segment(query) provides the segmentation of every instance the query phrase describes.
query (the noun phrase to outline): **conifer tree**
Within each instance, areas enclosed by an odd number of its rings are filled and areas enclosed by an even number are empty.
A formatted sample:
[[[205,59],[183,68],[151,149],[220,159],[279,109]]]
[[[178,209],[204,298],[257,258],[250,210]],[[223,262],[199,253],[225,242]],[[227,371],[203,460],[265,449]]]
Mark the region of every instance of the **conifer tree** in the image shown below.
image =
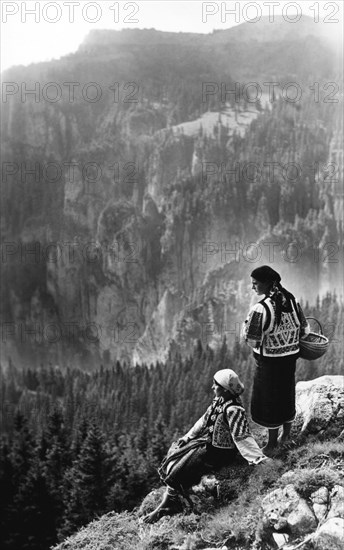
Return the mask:
[[[26,475],[30,469],[35,456],[35,450],[36,446],[34,441],[34,437],[29,428],[27,419],[17,410],[14,421],[14,432],[11,450],[11,460],[13,467],[13,478],[16,486],[18,489],[26,476]]]
[[[44,550],[55,542],[56,538],[56,528],[55,507],[46,482],[46,478],[43,472],[42,465],[36,457],[32,463],[31,467],[16,493],[13,504],[12,526],[15,528],[12,531],[12,545],[13,550]]]
[[[64,479],[65,471],[71,460],[70,450],[67,445],[67,439],[63,422],[62,412],[56,407],[49,417],[45,437],[47,447],[45,453],[45,459],[43,465],[43,469],[46,482],[53,503],[54,509],[53,515],[55,519],[56,524],[59,524],[63,513],[63,501]]]
[[[14,474],[10,453],[10,447],[7,441],[2,440],[0,444],[0,544],[1,548],[9,548],[9,538],[11,530],[10,529],[12,521],[11,512],[13,513],[13,502],[15,493]]]
[[[150,455],[152,463],[158,466],[165,455],[167,451],[169,445],[167,429],[166,424],[162,417],[161,412],[158,417],[154,423],[153,428],[150,433],[150,443],[149,447]]]
[[[97,426],[94,423],[90,428],[86,438],[82,446],[78,457],[71,468],[66,472],[66,486],[68,493],[65,503],[65,511],[63,523],[60,533],[65,535],[72,532],[76,528],[86,523],[98,514],[104,512],[106,503],[107,493],[107,487],[105,475],[105,452],[103,436]]]

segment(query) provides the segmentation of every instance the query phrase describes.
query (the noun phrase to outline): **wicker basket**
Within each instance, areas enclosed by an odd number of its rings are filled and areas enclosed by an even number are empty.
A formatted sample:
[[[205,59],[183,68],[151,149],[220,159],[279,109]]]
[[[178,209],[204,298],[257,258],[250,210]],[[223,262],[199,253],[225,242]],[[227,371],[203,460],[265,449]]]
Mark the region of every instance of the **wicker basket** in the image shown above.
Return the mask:
[[[319,321],[312,317],[307,317],[307,319],[311,319],[315,321],[319,326],[320,334],[313,332],[311,332],[307,335],[300,338],[299,345],[300,349],[300,353],[299,357],[303,358],[307,360],[314,360],[319,358],[326,353],[327,349],[328,351],[329,342],[328,338],[323,335],[322,327]]]

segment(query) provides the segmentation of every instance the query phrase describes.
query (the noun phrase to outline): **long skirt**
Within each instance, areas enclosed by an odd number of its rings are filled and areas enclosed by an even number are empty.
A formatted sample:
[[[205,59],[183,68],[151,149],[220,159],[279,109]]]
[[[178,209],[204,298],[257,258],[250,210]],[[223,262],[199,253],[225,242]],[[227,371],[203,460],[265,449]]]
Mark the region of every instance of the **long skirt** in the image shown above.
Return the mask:
[[[235,449],[219,449],[214,447],[204,439],[201,438],[190,441],[182,447],[178,447],[177,443],[172,444],[158,471],[161,479],[164,483],[180,492],[184,493],[191,487],[199,482],[202,476],[219,469],[232,461],[236,454]]]
[[[277,428],[286,423],[293,421],[296,413],[295,408],[295,372],[297,355],[273,358],[261,356],[254,354],[256,365],[251,402],[251,416],[253,421],[259,425],[269,428]]]

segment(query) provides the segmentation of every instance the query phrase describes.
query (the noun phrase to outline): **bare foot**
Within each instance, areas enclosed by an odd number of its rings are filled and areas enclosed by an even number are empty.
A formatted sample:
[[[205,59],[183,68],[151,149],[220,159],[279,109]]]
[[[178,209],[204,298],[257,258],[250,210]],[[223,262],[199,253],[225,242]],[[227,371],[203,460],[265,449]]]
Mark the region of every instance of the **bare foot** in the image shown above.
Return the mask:
[[[172,515],[182,511],[183,507],[179,500],[175,502],[171,503],[171,505],[167,506],[162,503],[152,512],[142,518],[142,521],[147,524],[156,522],[162,517],[168,515]]]
[[[284,449],[291,449],[295,443],[293,439],[288,435],[286,436],[281,436],[281,438],[279,440],[279,445]]]
[[[147,515],[142,518],[142,521],[147,524],[153,523],[157,521],[164,515],[166,515],[167,511],[167,509],[165,509],[158,507],[158,508],[154,510],[154,511]],[[164,512],[165,510],[165,514]]]
[[[276,450],[277,444],[277,443],[275,444],[267,444],[262,448],[262,452],[267,456],[268,456]]]
[[[281,435],[279,436],[278,441],[279,444],[283,444],[291,441],[291,435],[290,430],[286,431],[283,431]]]

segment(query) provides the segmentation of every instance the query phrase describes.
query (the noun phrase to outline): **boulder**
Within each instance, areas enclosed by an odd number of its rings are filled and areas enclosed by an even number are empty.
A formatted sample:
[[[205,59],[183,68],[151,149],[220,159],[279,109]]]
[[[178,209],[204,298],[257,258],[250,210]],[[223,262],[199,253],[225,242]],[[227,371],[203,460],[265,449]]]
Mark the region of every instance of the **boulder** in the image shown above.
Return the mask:
[[[331,518],[336,517],[344,518],[344,487],[339,485],[335,485],[331,492],[330,497],[330,508],[327,517],[327,519]]]
[[[289,535],[285,533],[273,533],[272,535],[275,542],[278,548],[282,547],[287,543],[289,539]]]
[[[214,475],[203,475],[200,482],[192,487],[192,492],[195,494],[200,496],[205,495],[218,496],[219,492],[219,482]]]
[[[314,515],[304,499],[299,496],[293,485],[289,484],[283,489],[279,488],[268,494],[262,501],[262,505],[265,524],[269,523],[277,531],[288,530],[294,536],[302,536],[307,534],[316,529],[317,523]]]
[[[334,517],[325,521],[319,528],[313,540],[314,550],[342,550],[344,547],[344,518]]]
[[[296,419],[302,426],[301,430],[304,432],[316,433],[326,428],[329,423],[344,417],[344,376],[338,375],[325,375],[313,380],[298,382],[296,386],[296,405],[297,415]]]
[[[312,502],[313,508],[314,513],[319,523],[323,521],[326,517],[329,504],[329,490],[325,487],[320,487],[317,491],[313,492],[310,497]]]

